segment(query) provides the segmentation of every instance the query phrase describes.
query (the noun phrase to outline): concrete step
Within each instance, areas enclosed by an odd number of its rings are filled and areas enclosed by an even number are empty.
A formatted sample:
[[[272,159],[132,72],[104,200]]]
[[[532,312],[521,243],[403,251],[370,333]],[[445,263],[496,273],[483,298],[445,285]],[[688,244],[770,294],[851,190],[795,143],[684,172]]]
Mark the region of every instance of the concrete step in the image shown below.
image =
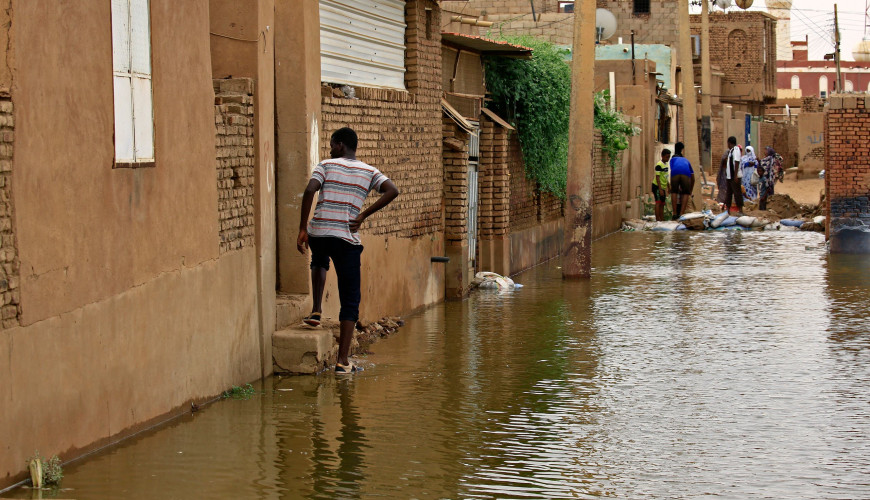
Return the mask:
[[[281,330],[286,328],[298,326],[310,310],[311,306],[311,299],[309,294],[278,294],[276,298],[276,330]]]
[[[275,373],[307,374],[316,373],[328,367],[336,359],[338,346],[334,336],[338,333],[330,328],[299,326],[277,330],[272,336],[273,358],[273,369]]]

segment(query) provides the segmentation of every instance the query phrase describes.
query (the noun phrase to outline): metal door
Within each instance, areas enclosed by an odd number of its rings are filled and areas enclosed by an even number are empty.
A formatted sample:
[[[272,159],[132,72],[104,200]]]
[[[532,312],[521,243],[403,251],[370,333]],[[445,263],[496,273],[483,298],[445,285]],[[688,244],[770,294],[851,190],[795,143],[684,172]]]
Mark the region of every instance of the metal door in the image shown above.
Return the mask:
[[[476,264],[478,233],[477,232],[479,191],[478,186],[479,164],[479,128],[477,122],[471,122],[475,125],[475,129],[469,140],[468,162],[467,225],[468,255],[468,264],[471,270],[476,270]]]

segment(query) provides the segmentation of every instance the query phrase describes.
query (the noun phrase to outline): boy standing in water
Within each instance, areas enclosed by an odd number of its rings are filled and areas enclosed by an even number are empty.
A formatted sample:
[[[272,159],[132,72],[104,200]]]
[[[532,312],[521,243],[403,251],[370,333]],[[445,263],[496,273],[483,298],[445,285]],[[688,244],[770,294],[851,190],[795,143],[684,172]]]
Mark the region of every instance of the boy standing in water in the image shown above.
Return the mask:
[[[654,179],[652,189],[655,202],[655,215],[656,221],[664,221],[664,211],[669,183],[669,162],[671,153],[669,149],[663,149],[661,153],[661,161],[656,164],[654,168]]]
[[[303,321],[312,326],[320,325],[323,293],[330,260],[335,264],[341,308],[339,313],[340,329],[338,358],[335,370],[337,374],[347,374],[358,370],[348,359],[354,328],[359,316],[360,290],[360,256],[363,249],[358,232],[361,225],[369,216],[389,204],[400,193],[395,185],[377,169],[356,159],[357,134],[347,126],[334,132],[330,140],[330,160],[323,161],[316,166],[303,195],[297,249],[302,253],[310,247],[312,255],[310,264],[313,301],[312,312]],[[381,192],[381,197],[366,210],[361,209],[370,190]],[[313,218],[309,224],[308,219],[314,195],[320,191]]]

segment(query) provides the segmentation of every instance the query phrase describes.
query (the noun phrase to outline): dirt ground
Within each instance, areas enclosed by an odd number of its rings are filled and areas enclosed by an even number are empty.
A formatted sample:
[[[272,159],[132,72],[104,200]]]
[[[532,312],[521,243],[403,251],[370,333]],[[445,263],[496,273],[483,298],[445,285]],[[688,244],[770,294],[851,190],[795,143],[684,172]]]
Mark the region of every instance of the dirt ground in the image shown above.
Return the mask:
[[[796,180],[793,173],[787,174],[783,183],[777,183],[775,187],[775,193],[789,195],[796,203],[817,205],[819,203],[821,194],[824,190],[824,179],[813,178]]]

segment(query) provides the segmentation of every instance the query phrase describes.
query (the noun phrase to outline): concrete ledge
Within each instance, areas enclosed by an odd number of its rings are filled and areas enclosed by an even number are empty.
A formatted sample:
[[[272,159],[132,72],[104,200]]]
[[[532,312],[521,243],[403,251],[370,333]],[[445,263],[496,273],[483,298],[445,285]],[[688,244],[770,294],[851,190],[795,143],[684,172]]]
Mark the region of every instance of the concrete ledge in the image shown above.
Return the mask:
[[[295,294],[289,295],[285,294],[277,295],[276,302],[276,330],[281,330],[289,327],[298,325],[301,321],[311,309],[311,298],[309,294]]]
[[[272,336],[273,358],[273,372],[278,373],[285,373],[308,374],[316,373],[326,368],[337,347],[333,341],[333,332],[328,329],[305,328],[299,327],[276,331]]]

